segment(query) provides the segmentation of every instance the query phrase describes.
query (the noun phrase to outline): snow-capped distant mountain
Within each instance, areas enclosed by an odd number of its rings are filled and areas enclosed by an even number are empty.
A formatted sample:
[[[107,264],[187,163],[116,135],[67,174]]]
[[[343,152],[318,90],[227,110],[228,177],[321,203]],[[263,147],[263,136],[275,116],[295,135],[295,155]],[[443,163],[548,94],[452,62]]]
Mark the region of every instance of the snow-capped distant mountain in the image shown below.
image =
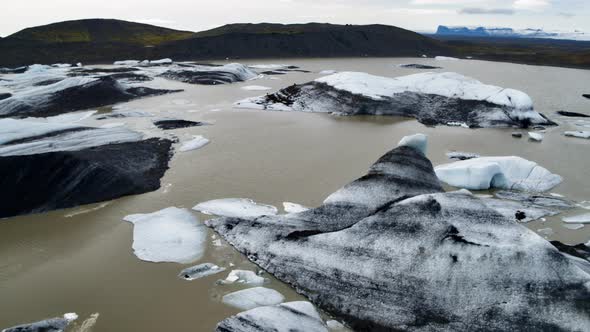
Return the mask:
[[[585,41],[590,41],[590,34],[577,30],[572,32],[556,31],[546,31],[542,29],[516,29],[504,27],[477,27],[455,26],[444,26],[442,25],[438,27],[436,34],[439,35],[444,35],[484,37],[501,37],[524,38],[538,38],[561,39]]]

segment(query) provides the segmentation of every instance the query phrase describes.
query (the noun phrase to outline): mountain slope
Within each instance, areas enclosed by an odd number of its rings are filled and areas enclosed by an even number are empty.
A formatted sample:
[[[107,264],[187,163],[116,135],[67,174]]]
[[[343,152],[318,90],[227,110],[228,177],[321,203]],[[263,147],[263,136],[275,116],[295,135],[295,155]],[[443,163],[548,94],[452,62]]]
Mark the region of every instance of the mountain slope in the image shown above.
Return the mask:
[[[313,23],[305,24],[232,24],[197,33],[175,30],[149,25],[110,19],[91,19],[57,23],[23,30],[5,38],[0,38],[0,67],[14,67],[38,63],[44,64],[61,63],[111,63],[116,60],[134,59],[141,60],[148,59],[171,58],[177,61],[255,58],[326,57],[416,57],[425,54],[429,56],[443,55],[461,57],[471,56],[476,59],[581,68],[590,68],[590,42],[580,42],[544,39],[471,37],[434,35],[426,36],[392,26],[380,25],[340,25]]]
[[[439,54],[451,51],[445,46],[439,42],[411,31],[391,26],[381,25],[339,25],[315,23],[286,25],[262,23],[263,24],[233,24],[198,33],[192,38],[163,44],[156,48],[156,54],[171,56],[176,59],[188,59],[195,56],[200,58],[231,57],[294,57],[298,56],[313,57],[358,56],[419,56],[423,54]]]
[[[118,42],[145,45],[155,45],[165,42],[183,39],[191,37],[194,33],[185,31],[181,31],[144,24],[110,19],[88,19],[81,20],[61,22],[22,30],[6,38],[47,43],[65,43],[88,42],[99,43]]]

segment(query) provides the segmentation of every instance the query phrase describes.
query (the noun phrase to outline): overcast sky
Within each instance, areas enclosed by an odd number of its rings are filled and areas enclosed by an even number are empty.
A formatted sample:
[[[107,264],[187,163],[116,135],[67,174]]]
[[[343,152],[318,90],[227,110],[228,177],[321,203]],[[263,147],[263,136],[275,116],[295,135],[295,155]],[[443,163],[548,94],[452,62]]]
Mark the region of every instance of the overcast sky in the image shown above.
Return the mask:
[[[161,0],[157,1],[135,0],[110,0],[92,1],[70,0],[18,0],[3,4],[0,14],[0,35],[5,36],[27,27],[67,20],[86,18],[117,18],[194,31],[199,31],[229,23],[260,22],[287,23],[321,22],[358,24],[381,23],[421,31],[435,30],[438,25],[469,25],[502,26],[518,28],[543,28],[549,30],[579,30],[590,32],[590,0],[214,0]]]

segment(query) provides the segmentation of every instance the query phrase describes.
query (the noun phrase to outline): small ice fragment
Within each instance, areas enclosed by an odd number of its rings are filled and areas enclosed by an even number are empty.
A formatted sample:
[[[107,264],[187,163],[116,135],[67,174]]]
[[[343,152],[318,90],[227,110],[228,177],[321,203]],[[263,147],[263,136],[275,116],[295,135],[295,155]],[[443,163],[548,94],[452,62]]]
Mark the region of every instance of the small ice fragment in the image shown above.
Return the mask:
[[[577,230],[585,227],[584,226],[583,224],[562,224],[563,227],[572,230]]]
[[[259,204],[250,199],[242,198],[228,198],[224,199],[218,199],[200,203],[193,207],[193,210],[199,211],[205,214],[229,217],[242,217],[247,218],[252,217],[256,217],[264,215],[276,215],[278,211],[276,207],[269,205]]]
[[[232,270],[223,282],[228,284],[235,283],[245,284],[255,286],[260,286],[264,284],[265,278],[258,275],[252,271],[244,270]]]
[[[480,156],[479,154],[467,152],[453,151],[446,154],[449,159],[464,160],[472,159],[475,158],[479,158]]]
[[[180,272],[179,277],[186,280],[194,280],[219,273],[225,271],[225,268],[216,265],[211,263],[205,263],[190,267],[185,269]]]
[[[272,88],[264,86],[252,85],[248,86],[246,86],[242,87],[243,90],[252,91],[260,91],[271,90]]]
[[[435,60],[440,61],[457,61],[461,59],[459,59],[454,57],[442,56],[437,56],[436,55]]]
[[[185,152],[199,149],[206,145],[210,142],[209,140],[200,135],[198,136],[192,136],[194,137],[191,141],[186,142],[181,146],[179,150],[182,152]]]
[[[562,220],[567,223],[590,223],[590,213],[586,213],[586,214],[577,215],[568,217],[564,217]]]
[[[226,304],[243,310],[247,310],[262,306],[267,306],[276,305],[284,301],[284,296],[275,290],[262,287],[256,287],[242,290],[225,295],[221,301]]]
[[[534,132],[528,132],[529,139],[540,142],[541,141],[544,139],[544,135],[540,133]]]
[[[565,136],[581,138],[586,139],[590,139],[590,131],[566,131],[564,134]]]

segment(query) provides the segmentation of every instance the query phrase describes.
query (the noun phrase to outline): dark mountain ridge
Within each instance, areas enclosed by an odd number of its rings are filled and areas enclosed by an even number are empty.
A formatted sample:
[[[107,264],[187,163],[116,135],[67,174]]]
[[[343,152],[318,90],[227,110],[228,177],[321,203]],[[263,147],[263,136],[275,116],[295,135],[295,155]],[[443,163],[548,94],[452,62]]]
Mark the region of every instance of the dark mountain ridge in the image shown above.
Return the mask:
[[[43,63],[47,64],[59,62],[107,63],[123,59],[150,59],[170,57],[176,60],[195,60],[229,58],[280,57],[372,56],[418,56],[424,53],[439,54],[451,52],[443,43],[414,32],[391,26],[379,25],[339,25],[315,23],[286,25],[280,24],[232,24],[197,33],[179,31],[143,24],[114,20],[93,19],[87,20],[62,22],[23,30],[0,40],[0,66],[19,66],[34,63]]]
[[[521,38],[517,40],[509,39],[444,38],[423,35],[393,26],[381,25],[340,25],[321,23],[293,24],[275,24],[271,23],[251,24],[247,23],[231,24],[198,33],[176,30],[138,23],[109,19],[88,19],[63,22],[25,29],[14,34],[0,39],[0,67],[15,67],[38,63],[44,64],[81,62],[87,64],[111,63],[116,60],[137,59],[135,60],[170,58],[178,61],[257,58],[324,57],[417,57],[425,54],[431,57],[441,55],[520,63],[580,68],[590,68],[590,42],[538,41]]]

